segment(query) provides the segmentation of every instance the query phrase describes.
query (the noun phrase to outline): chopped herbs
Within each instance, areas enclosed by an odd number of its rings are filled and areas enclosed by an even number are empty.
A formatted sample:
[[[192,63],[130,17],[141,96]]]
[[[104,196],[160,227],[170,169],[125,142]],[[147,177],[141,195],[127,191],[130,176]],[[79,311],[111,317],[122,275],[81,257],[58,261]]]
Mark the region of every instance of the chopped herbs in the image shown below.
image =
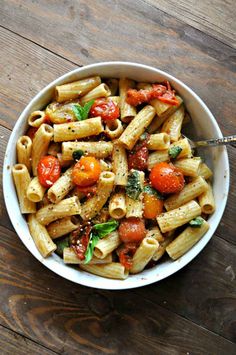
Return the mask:
[[[72,155],[74,160],[78,160],[84,155],[84,151],[82,150],[77,150],[73,152]]]
[[[161,194],[156,190],[149,185],[146,185],[144,188],[143,192],[149,194],[149,195],[153,195],[157,197],[158,199],[163,200],[164,200],[164,196]]]
[[[89,112],[94,102],[94,100],[92,100],[88,102],[83,106],[82,106],[79,104],[74,104],[72,107],[73,112],[75,116],[78,121],[86,120],[88,117]]]
[[[126,188],[126,194],[131,198],[135,200],[137,200],[139,196],[142,191],[142,189],[140,181],[140,177],[138,171],[134,170],[129,174],[128,179],[128,180]]]
[[[179,154],[181,153],[182,149],[182,148],[178,146],[174,146],[170,148],[169,148],[168,152],[169,156],[173,159],[176,159]]]
[[[67,237],[62,239],[56,240],[55,241],[55,242],[57,246],[56,252],[59,256],[63,256],[63,252],[64,248],[69,247],[69,237]]]
[[[200,228],[203,223],[204,223],[204,219],[200,216],[195,218],[189,222],[190,226],[194,228]]]
[[[92,258],[94,249],[99,240],[103,238],[109,234],[113,231],[116,230],[119,224],[118,222],[114,220],[110,220],[110,221],[104,223],[96,224],[92,227],[92,232],[91,230],[89,241],[86,252],[85,253],[85,264],[87,264]]]

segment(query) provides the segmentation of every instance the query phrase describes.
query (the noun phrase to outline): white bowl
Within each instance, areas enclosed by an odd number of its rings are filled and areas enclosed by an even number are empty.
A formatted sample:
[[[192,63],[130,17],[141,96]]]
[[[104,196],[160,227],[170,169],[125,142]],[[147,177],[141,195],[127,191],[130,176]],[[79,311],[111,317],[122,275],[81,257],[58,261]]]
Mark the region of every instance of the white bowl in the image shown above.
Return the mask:
[[[65,265],[60,257],[55,254],[46,259],[42,258],[35,245],[30,235],[27,224],[20,211],[11,173],[11,168],[16,161],[16,155],[15,148],[18,137],[25,133],[27,126],[27,119],[30,113],[35,110],[40,109],[50,102],[53,92],[55,86],[93,75],[99,75],[102,77],[127,77],[139,81],[159,82],[165,80],[169,80],[171,84],[183,99],[186,106],[192,118],[194,127],[193,131],[195,136],[203,138],[222,137],[222,134],[214,117],[202,100],[187,86],[179,80],[168,74],[160,70],[141,64],[126,62],[107,62],[90,65],[76,69],[64,75],[52,82],[37,94],[24,110],[20,116],[14,128],[8,143],[4,162],[3,175],[3,185],[5,201],[9,216],[14,227],[21,240],[32,254],[44,265],[59,275],[78,284],[103,289],[126,289],[139,287],[159,281],[178,271],[196,257],[209,241],[213,235],[221,219],[226,205],[229,186],[229,167],[227,151],[225,147],[220,147],[208,149],[205,153],[207,160],[214,172],[214,194],[216,201],[216,211],[209,219],[210,229],[198,243],[182,257],[176,261],[166,260],[162,261],[156,266],[137,275],[130,276],[125,280],[122,281],[102,278],[69,266]]]

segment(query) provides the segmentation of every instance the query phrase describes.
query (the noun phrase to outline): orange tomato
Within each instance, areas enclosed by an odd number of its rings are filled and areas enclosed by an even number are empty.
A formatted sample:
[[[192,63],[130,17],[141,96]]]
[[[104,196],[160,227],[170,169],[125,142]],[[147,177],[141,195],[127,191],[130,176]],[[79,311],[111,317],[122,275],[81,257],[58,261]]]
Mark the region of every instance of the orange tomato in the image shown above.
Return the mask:
[[[120,224],[118,231],[120,239],[125,243],[138,243],[142,241],[146,234],[146,231],[144,221],[138,218],[133,217],[129,217],[131,218],[124,219]]]
[[[79,186],[83,186],[83,187],[92,185],[96,183],[96,182],[99,178],[101,171],[101,169],[99,161],[93,157],[88,157],[82,156],[78,162],[75,165],[72,171],[72,177],[73,183]]]
[[[154,219],[155,218],[162,213],[163,209],[164,202],[156,196],[148,193],[144,193],[143,201],[144,205],[144,210],[143,214],[144,218],[150,219]]]
[[[184,185],[184,177],[181,171],[172,164],[170,164],[166,162],[160,162],[162,163],[157,163],[152,169],[150,174],[150,178],[152,186],[160,192],[166,194],[173,193],[177,193],[181,191],[183,189]]]

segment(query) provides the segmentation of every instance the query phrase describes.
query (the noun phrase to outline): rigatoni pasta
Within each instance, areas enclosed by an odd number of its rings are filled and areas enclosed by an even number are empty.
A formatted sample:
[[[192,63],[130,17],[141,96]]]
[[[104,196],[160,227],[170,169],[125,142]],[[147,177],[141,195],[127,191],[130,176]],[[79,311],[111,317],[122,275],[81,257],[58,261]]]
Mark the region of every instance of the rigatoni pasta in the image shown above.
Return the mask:
[[[187,113],[182,98],[176,95],[169,82],[158,83],[138,82],[128,78],[108,78],[104,80],[95,74],[94,76],[57,86],[54,95],[54,101],[29,115],[28,122],[31,129],[18,139],[16,146],[18,164],[14,165],[12,172],[22,214],[26,214],[30,233],[41,255],[47,257],[55,252],[62,258],[65,264],[78,265],[81,271],[86,271],[102,277],[124,280],[131,274],[136,274],[156,264],[166,252],[174,260],[180,257],[202,238],[209,228],[209,224],[205,219],[216,209],[211,182],[212,171],[200,158],[195,156],[187,138],[180,133]]]

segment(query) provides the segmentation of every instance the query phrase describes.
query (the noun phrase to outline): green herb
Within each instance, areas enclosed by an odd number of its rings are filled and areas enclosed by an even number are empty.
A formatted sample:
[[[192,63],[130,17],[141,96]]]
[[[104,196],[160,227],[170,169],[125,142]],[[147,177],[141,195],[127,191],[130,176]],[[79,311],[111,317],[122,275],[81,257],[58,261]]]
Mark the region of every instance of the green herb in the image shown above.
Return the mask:
[[[73,112],[78,121],[86,120],[88,117],[89,112],[94,102],[94,100],[92,100],[88,102],[83,106],[82,106],[79,104],[74,104],[72,107]]]
[[[84,155],[84,151],[79,149],[79,150],[74,151],[72,154],[74,160],[78,160]]]
[[[64,248],[69,247],[69,237],[67,237],[62,239],[56,240],[55,241],[55,242],[57,246],[56,252],[59,256],[63,256],[63,252]]]
[[[107,221],[109,222],[94,225],[90,234],[89,242],[85,254],[85,264],[87,264],[92,258],[94,249],[99,240],[103,238],[109,234],[113,231],[116,230],[119,224],[118,222],[114,220]]]
[[[147,193],[147,194],[156,196],[158,199],[163,200],[164,200],[164,196],[161,194],[156,190],[150,186],[148,185],[147,184],[144,188],[143,192]]]
[[[178,146],[174,146],[170,148],[169,147],[168,153],[170,157],[174,159],[178,157],[177,156],[181,153],[182,149],[182,148]]]
[[[189,222],[190,226],[194,228],[200,228],[204,222],[204,220],[201,216],[195,218]]]
[[[128,181],[126,187],[126,194],[131,198],[135,200],[137,200],[139,196],[142,191],[142,189],[140,181],[140,177],[138,171],[134,170],[133,170],[128,177]]]
[[[143,141],[147,139],[148,135],[148,134],[149,133],[145,132],[140,136],[140,140]]]

